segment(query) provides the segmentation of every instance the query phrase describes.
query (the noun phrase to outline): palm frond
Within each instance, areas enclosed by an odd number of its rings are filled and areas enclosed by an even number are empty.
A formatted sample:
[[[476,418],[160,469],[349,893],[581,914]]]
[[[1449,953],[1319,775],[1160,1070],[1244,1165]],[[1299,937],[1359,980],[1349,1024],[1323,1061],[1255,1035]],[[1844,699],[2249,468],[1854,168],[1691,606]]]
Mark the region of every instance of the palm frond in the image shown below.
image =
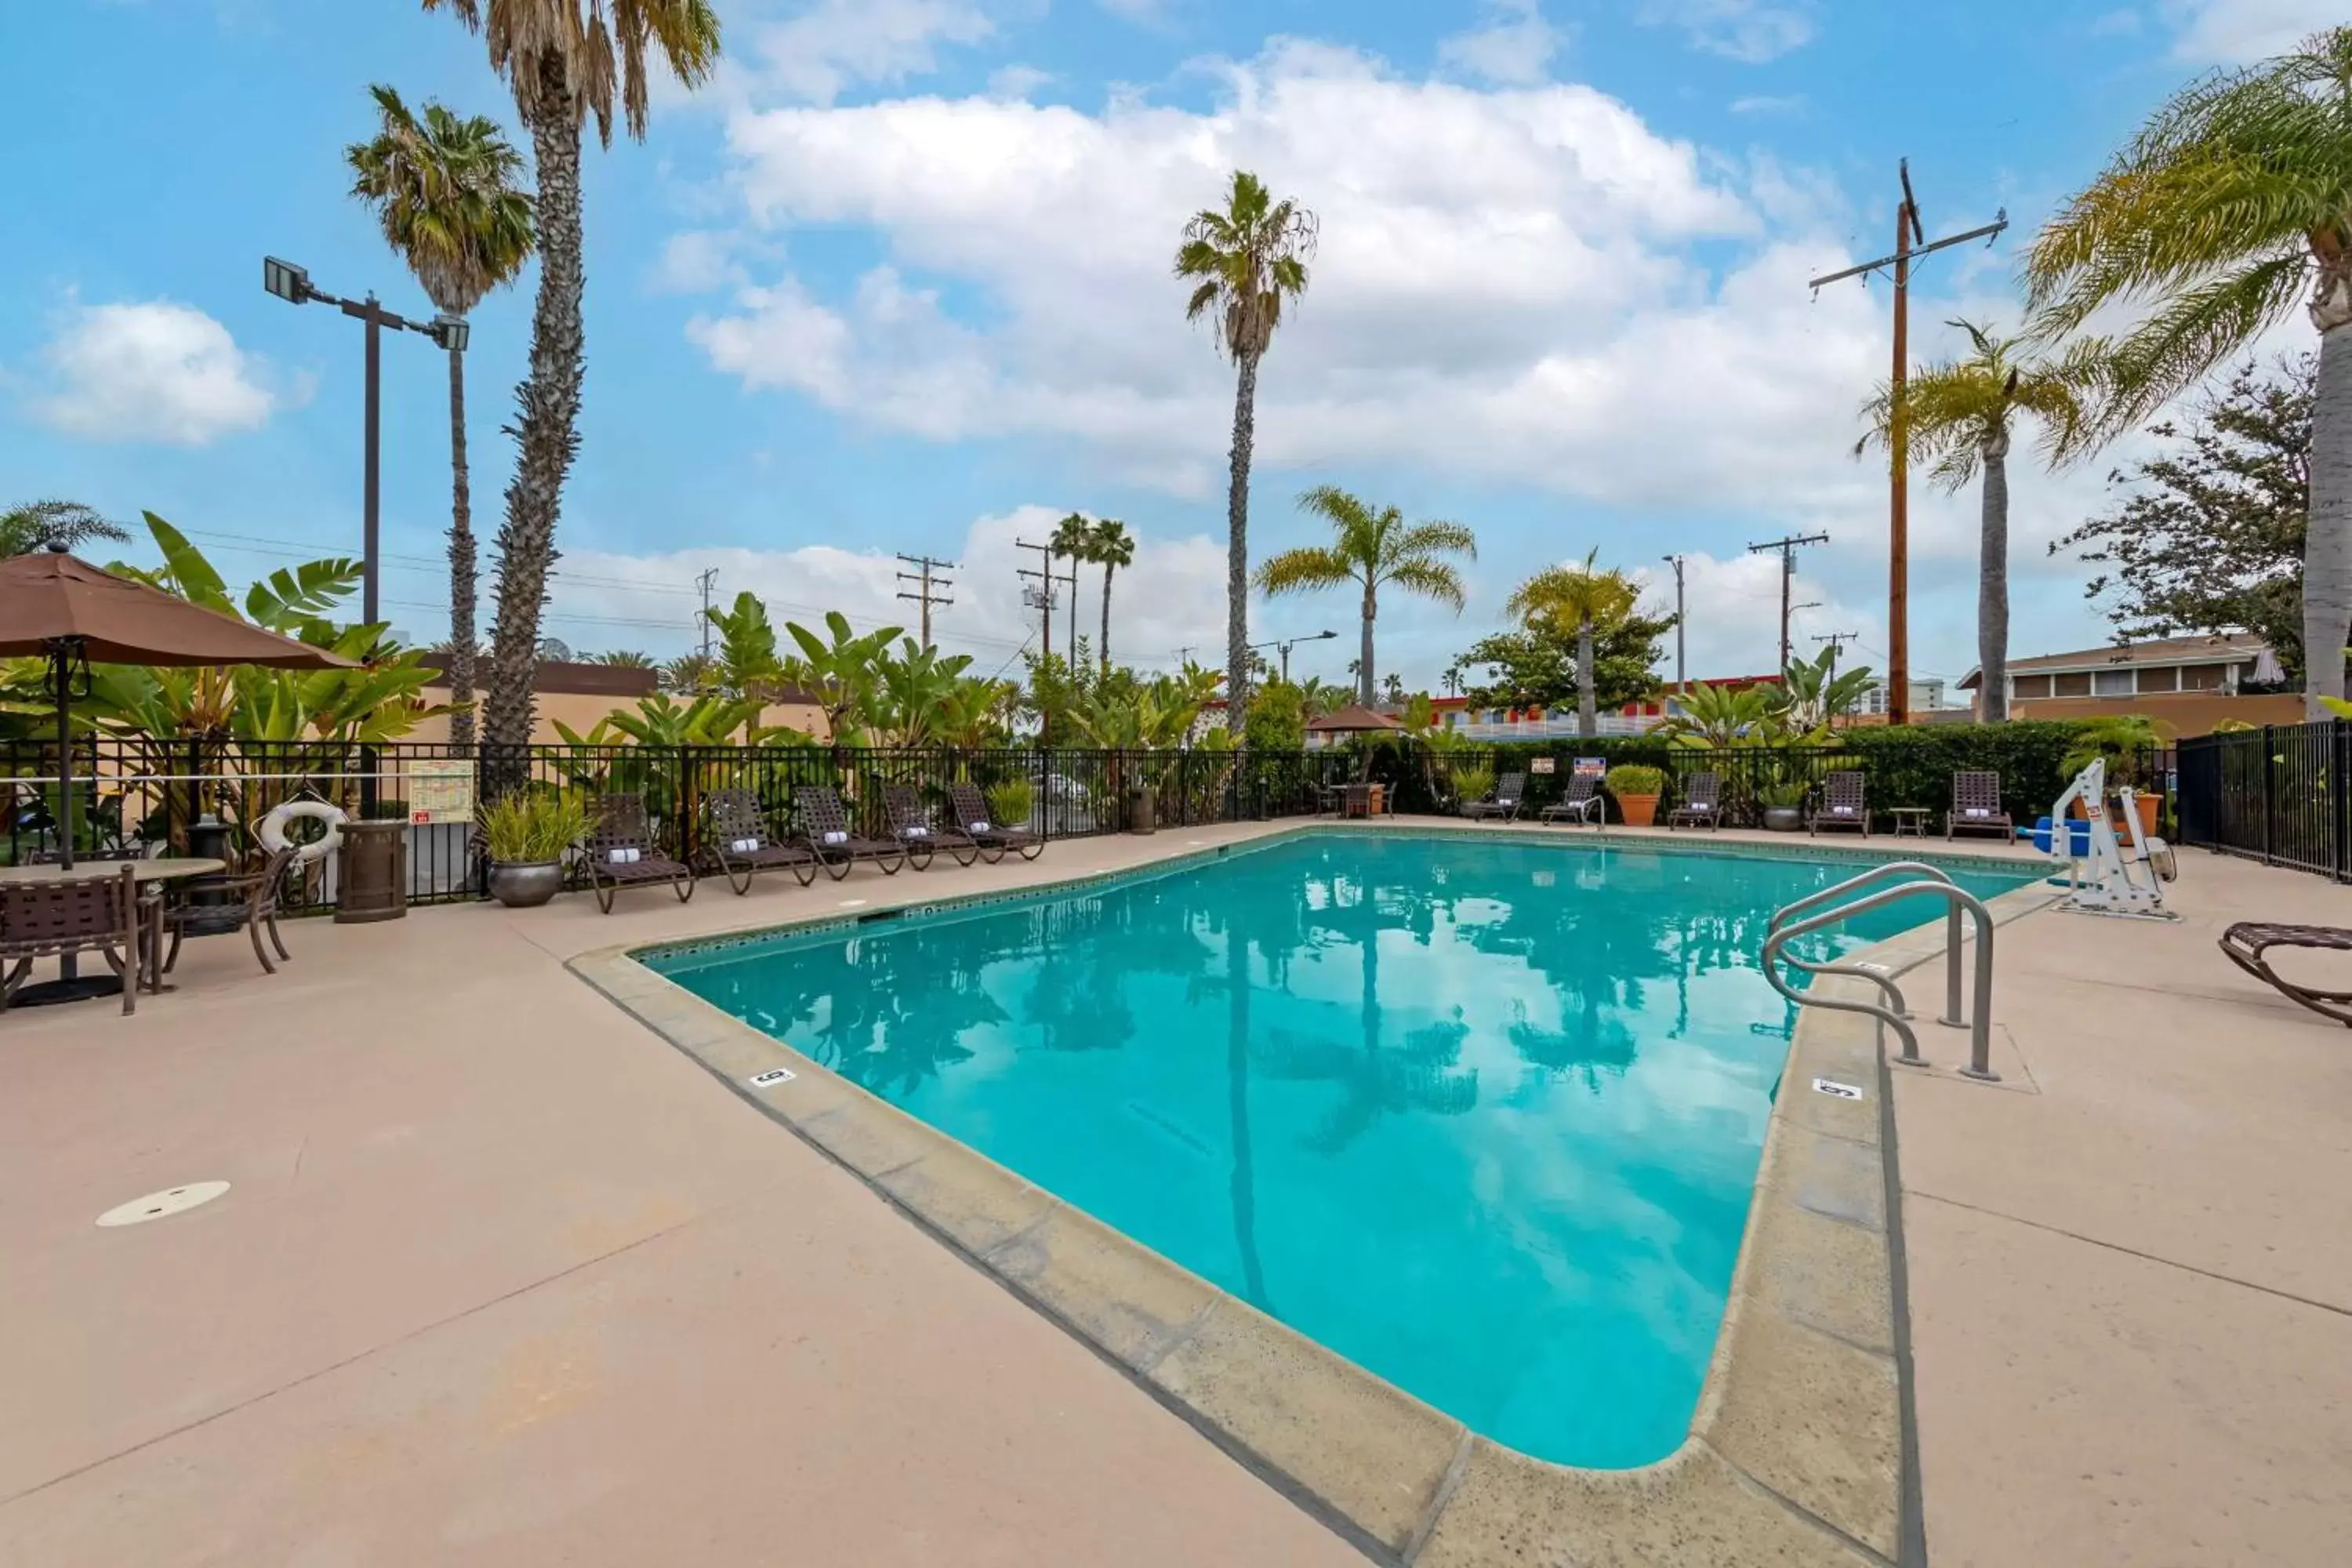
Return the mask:
[[[2246,344],[2288,314],[2302,297],[2308,261],[2298,253],[2263,259],[2224,277],[2179,292],[2108,351],[2102,377],[2104,395],[2084,440],[2104,441],[2142,424],[2163,404],[2243,351]]]
[[[1360,581],[1358,563],[1339,550],[1329,546],[1308,546],[1290,550],[1270,557],[1261,563],[1255,576],[1259,589],[1270,596],[1340,586]]]
[[[1457,570],[1450,564],[1427,559],[1416,559],[1401,563],[1389,574],[1388,581],[1418,595],[1444,605],[1458,614],[1465,606],[1466,598],[1464,584]]]

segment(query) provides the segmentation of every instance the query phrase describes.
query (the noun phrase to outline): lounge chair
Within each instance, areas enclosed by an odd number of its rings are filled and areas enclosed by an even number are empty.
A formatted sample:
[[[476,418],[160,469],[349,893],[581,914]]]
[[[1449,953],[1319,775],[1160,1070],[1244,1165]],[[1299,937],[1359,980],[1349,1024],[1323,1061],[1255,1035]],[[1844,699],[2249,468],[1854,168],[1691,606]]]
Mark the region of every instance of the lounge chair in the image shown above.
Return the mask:
[[[1953,804],[1947,821],[1948,842],[1960,832],[1991,832],[2007,840],[2015,837],[2013,817],[2001,807],[2000,775],[1996,772],[1963,771],[1953,775]]]
[[[1465,804],[1462,814],[1472,820],[1494,819],[1507,822],[1515,819],[1524,795],[1527,775],[1524,772],[1515,772],[1502,776],[1497,782],[1491,795],[1486,800]]]
[[[1706,826],[1712,830],[1719,829],[1721,824],[1720,775],[1711,770],[1690,773],[1683,783],[1682,802],[1666,815],[1665,825],[1670,829],[1685,824]]]
[[[119,872],[43,881],[0,883],[0,1011],[22,986],[36,959],[98,952],[122,978],[123,1014],[134,1013],[138,987],[150,978],[151,962],[134,868],[124,864]]]
[[[171,890],[170,900],[156,910],[163,928],[170,931],[168,949],[162,955],[159,973],[168,973],[174,968],[184,936],[207,935],[245,929],[265,973],[274,974],[277,970],[261,941],[265,930],[279,961],[291,961],[277,926],[280,898],[288,873],[299,856],[299,848],[289,846],[268,855],[258,868],[246,874],[195,879]]]
[[[623,888],[660,883],[669,885],[682,904],[691,899],[695,885],[694,871],[686,863],[663,854],[654,841],[642,795],[633,792],[601,795],[595,802],[595,823],[587,843],[586,874],[602,912],[611,913],[617,892]]]
[[[1571,818],[1595,826],[1602,819],[1605,803],[1599,793],[1600,776],[1586,772],[1570,774],[1561,797],[1538,811],[1539,823],[1559,822]]]
[[[1007,850],[1017,853],[1025,860],[1034,860],[1042,853],[1044,840],[1030,831],[994,825],[989,818],[988,808],[976,784],[959,784],[950,786],[950,811],[960,831],[977,844],[981,856],[992,864],[1001,861]]]
[[[776,840],[771,834],[763,813],[751,791],[739,788],[715,791],[704,799],[704,837],[699,857],[705,865],[724,875],[736,895],[746,895],[756,872],[772,868],[787,868],[803,888],[814,882],[819,865],[817,857],[802,845]]]
[[[800,828],[795,838],[814,855],[834,880],[845,879],[857,859],[872,860],[887,875],[895,875],[907,860],[907,847],[896,839],[882,839],[865,836],[854,831],[837,791],[831,786],[803,786],[794,792],[794,805]]]
[[[2293,983],[2273,971],[2265,955],[2267,949],[2277,946],[2340,952],[2352,951],[2352,930],[2306,925],[2242,922],[2230,927],[2217,943],[2223,953],[2241,968],[2299,1005],[2352,1028],[2352,992],[2320,990]]]
[[[1821,802],[1808,817],[1808,835],[1817,836],[1823,828],[1857,831],[1864,837],[1869,837],[1865,775],[1857,771],[1838,771],[1826,775]]]
[[[959,830],[933,826],[916,790],[908,784],[887,785],[883,794],[893,837],[906,847],[910,863],[919,870],[927,869],[937,851],[945,850],[961,866],[969,867],[979,858],[980,847],[974,839]]]

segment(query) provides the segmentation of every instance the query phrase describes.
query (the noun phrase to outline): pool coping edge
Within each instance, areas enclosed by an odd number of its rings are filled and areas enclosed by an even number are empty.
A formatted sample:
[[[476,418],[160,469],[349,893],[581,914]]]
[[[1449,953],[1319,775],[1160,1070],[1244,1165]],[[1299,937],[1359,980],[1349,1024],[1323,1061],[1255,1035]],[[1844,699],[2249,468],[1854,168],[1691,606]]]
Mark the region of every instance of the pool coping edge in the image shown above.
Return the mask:
[[[1730,1565],[1759,1562],[1885,1565],[1903,1562],[1906,1525],[1916,1529],[1916,1465],[1906,1325],[1898,1320],[1899,1184],[1890,1140],[1892,1068],[1861,1015],[1801,1009],[1776,1095],[1725,1310],[1688,1436],[1672,1455],[1637,1469],[1604,1471],[1554,1465],[1498,1445],[674,983],[635,955],[856,925],[857,919],[829,912],[747,925],[742,934],[617,945],[575,956],[566,967],[918,1224],[965,1261],[1060,1327],[1373,1560],[1425,1568],[1484,1568],[1549,1551]],[[905,899],[928,909],[1059,895],[1355,824],[1304,824],[1120,869],[1084,872],[1017,889]],[[1901,974],[1942,955],[1941,917],[1851,955]],[[1603,837],[1646,847],[1776,847],[1527,828],[1499,835],[1569,846]],[[1990,900],[2000,925],[2052,904],[2059,895],[2037,880]],[[1859,1102],[1809,1092],[1815,1077],[1869,1086]],[[1925,851],[1925,858],[2015,871],[2019,861]],[[1476,839],[1498,831],[1405,826],[1423,834]],[[791,1076],[761,1087],[748,1081],[779,1068]],[[1853,849],[1832,858],[1886,859]]]

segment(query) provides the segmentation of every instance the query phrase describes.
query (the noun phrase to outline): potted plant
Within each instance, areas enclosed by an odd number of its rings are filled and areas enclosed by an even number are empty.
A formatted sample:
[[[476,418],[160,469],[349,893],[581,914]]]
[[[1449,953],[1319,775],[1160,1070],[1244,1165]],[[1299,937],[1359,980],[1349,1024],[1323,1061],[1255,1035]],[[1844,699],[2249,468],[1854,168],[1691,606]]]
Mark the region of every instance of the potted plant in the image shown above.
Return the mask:
[[[1772,831],[1793,832],[1802,827],[1802,807],[1807,786],[1801,782],[1780,780],[1763,784],[1756,789],[1755,797],[1761,809],[1764,827]]]
[[[1492,765],[1482,763],[1465,763],[1452,768],[1451,778],[1456,811],[1470,804],[1486,799],[1495,786],[1496,771]]]
[[[2096,761],[2105,761],[2106,786],[2112,792],[2127,785],[2144,791],[2153,781],[2146,777],[2145,759],[2164,742],[2150,720],[2137,715],[2104,718],[2084,724],[2060,764],[2062,773],[2071,778]],[[2144,837],[2154,837],[2162,803],[2160,795],[2153,792],[2137,794],[2136,805]],[[2116,827],[2124,826],[2119,801],[2112,808]]]
[[[1611,768],[1603,778],[1608,794],[1617,803],[1622,821],[1629,826],[1646,827],[1654,825],[1656,809],[1665,779],[1662,769],[1643,764],[1627,764]]]
[[[562,856],[589,832],[591,825],[586,806],[575,793],[549,789],[516,790],[479,808],[478,818],[490,864],[488,884],[491,896],[507,908],[534,908],[547,903],[563,886]]]
[[[1008,779],[988,787],[985,793],[993,823],[1006,828],[1022,829],[1030,827],[1035,795],[1034,786],[1028,779],[1016,777]]]

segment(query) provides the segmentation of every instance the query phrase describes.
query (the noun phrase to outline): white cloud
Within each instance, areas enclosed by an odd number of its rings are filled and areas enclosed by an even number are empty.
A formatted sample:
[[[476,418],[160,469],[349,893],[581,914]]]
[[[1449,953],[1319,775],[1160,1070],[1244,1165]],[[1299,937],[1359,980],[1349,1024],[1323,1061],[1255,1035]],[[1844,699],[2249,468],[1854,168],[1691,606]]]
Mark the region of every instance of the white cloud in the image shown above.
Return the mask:
[[[1016,63],[998,68],[989,78],[988,89],[990,97],[1009,100],[1024,100],[1055,79],[1055,74],[1032,66]]]
[[[1687,668],[1692,679],[1767,675],[1777,661],[1782,566],[1778,553],[1745,553],[1721,558],[1704,552],[1684,553],[1684,591]],[[1864,645],[1884,646],[1885,607],[1844,602],[1832,584],[1811,574],[1807,553],[1801,551],[1791,589],[1790,638],[1792,654],[1811,658],[1819,650],[1814,638],[1834,633],[1857,634]],[[1645,609],[1671,614],[1675,600],[1673,568],[1661,563],[1627,566],[1628,574],[1643,586]],[[1666,657],[1662,674],[1672,677],[1673,637],[1663,640]]]
[[[59,331],[43,353],[52,379],[35,409],[47,424],[69,434],[95,440],[203,446],[226,435],[259,428],[278,407],[302,401],[307,390],[297,384],[286,395],[270,388],[263,363],[239,349],[226,326],[198,310],[162,300],[71,307]]]
[[[1763,63],[1799,48],[1814,37],[1815,30],[1811,0],[1774,3],[1770,0],[1644,0],[1637,18],[1647,25],[1672,26],[1681,31],[1695,47],[1746,63]]]
[[[1802,95],[1749,95],[1734,100],[1727,106],[1729,112],[1736,114],[1771,114],[1792,113],[1804,108],[1808,100]]]
[[[2168,0],[2167,12],[2181,27],[2174,50],[2179,58],[2200,62],[2249,63],[2290,51],[2313,33],[2346,23],[2347,17],[2341,0]]]
[[[1537,0],[1485,0],[1481,26],[1443,39],[1437,55],[1443,64],[1476,78],[1503,85],[1530,86],[1546,80],[1553,59],[1566,41],[1566,31],[1545,19]]]
[[[846,89],[865,82],[898,83],[936,70],[940,46],[977,44],[994,35],[994,24],[976,0],[818,0],[805,10],[784,21],[752,25],[742,56],[759,84],[797,100],[829,104]]]
[[[709,230],[688,230],[670,237],[652,270],[651,284],[658,291],[673,293],[705,293],[729,284],[740,284],[748,280],[735,259],[736,237]]]

